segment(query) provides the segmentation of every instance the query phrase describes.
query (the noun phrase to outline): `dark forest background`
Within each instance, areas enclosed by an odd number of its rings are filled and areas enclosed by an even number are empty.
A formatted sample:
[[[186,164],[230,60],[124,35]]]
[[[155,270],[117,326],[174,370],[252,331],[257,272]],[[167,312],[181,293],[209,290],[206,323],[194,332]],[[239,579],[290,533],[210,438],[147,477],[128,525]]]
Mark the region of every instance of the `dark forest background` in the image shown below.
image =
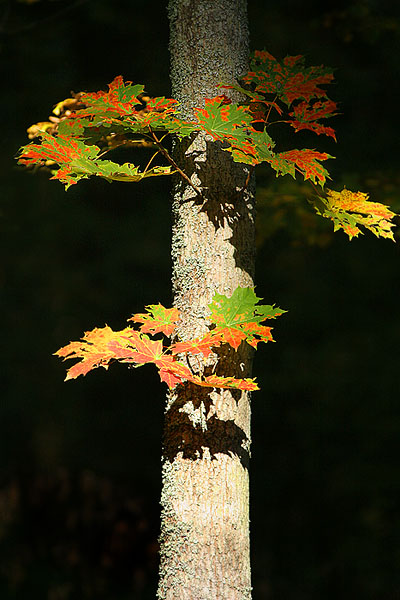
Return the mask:
[[[168,25],[165,2],[138,3],[126,0],[47,0],[3,1],[0,5],[0,54],[2,127],[0,225],[1,260],[0,535],[0,599],[5,600],[99,600],[148,599],[155,598],[160,477],[160,446],[165,389],[152,368],[129,370],[117,365],[64,384],[65,366],[51,353],[95,326],[125,327],[125,319],[148,303],[170,303],[170,182],[167,178],[132,185],[85,180],[65,193],[61,184],[17,167],[13,157],[27,140],[25,130],[33,123],[47,119],[54,104],[74,91],[103,89],[117,74],[144,85],[151,95],[169,95]],[[259,207],[257,295],[290,311],[275,324],[276,342],[258,351],[254,371],[263,390],[253,395],[253,455],[251,467],[251,512],[254,600],[394,600],[400,598],[400,422],[398,364],[400,268],[399,245],[366,234],[350,243],[342,232],[333,235],[330,222],[315,217],[306,200],[310,187],[260,168],[257,179]],[[398,122],[400,34],[399,3],[382,0],[264,2],[248,0],[252,49],[266,48],[277,57],[305,53],[308,63],[335,66],[336,81],[328,95],[340,103],[341,114],[332,121],[339,143],[299,133],[292,144],[325,150],[338,158],[329,164],[333,189],[362,190],[400,212]]]

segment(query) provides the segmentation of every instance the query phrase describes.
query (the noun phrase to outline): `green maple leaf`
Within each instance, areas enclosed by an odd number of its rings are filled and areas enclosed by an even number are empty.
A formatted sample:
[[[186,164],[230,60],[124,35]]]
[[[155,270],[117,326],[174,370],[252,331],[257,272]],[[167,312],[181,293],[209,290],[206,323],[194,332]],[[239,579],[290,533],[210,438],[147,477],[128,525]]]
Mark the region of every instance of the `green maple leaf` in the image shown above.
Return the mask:
[[[200,128],[208,133],[216,140],[224,142],[224,150],[230,152],[234,161],[254,165],[269,159],[273,156],[272,149],[275,144],[266,131],[256,131],[252,125],[252,116],[248,107],[230,103],[223,95],[212,99],[205,99],[206,107],[195,111]]]
[[[209,134],[216,140],[223,141],[232,138],[235,140],[246,139],[246,127],[250,129],[252,118],[247,107],[232,103],[223,96],[218,96],[211,99],[205,99],[205,109],[195,109],[195,114],[200,128]]]
[[[41,166],[49,162],[58,164],[60,168],[53,173],[53,179],[57,179],[66,185],[66,189],[80,180],[93,176],[98,176],[110,181],[124,181],[128,182],[137,181],[147,177],[173,174],[172,166],[156,166],[141,172],[138,167],[130,163],[126,163],[122,165],[109,160],[102,160],[99,156],[101,149],[95,145],[88,145],[77,139],[60,135],[54,136],[41,132],[42,144],[30,144],[22,148],[20,154],[18,162],[27,166],[36,164]]]
[[[68,119],[61,121],[58,127],[59,133],[68,136],[80,137],[96,141],[105,135],[127,133],[149,134],[150,131],[163,131],[176,134],[180,137],[188,136],[198,128],[193,123],[179,119],[177,115],[179,108],[179,103],[174,99],[162,97],[148,98],[143,102],[140,98],[144,91],[144,86],[140,84],[134,85],[129,82],[124,83],[122,76],[118,76],[110,83],[108,92],[103,91],[81,94],[79,103],[87,105],[85,107],[75,111]]]
[[[253,130],[243,139],[233,139],[229,140],[230,146],[223,149],[230,152],[234,161],[252,165],[256,165],[266,161],[269,162],[276,156],[272,150],[275,145],[275,143],[266,131],[259,131]]]
[[[255,347],[259,341],[272,341],[271,328],[260,324],[267,319],[275,318],[286,312],[280,308],[269,305],[261,305],[257,303],[262,299],[256,296],[253,288],[244,288],[238,287],[229,298],[227,296],[217,293],[214,296],[213,301],[209,306],[211,313],[210,320],[215,326],[211,333],[216,339],[229,344],[236,349],[243,340]]]

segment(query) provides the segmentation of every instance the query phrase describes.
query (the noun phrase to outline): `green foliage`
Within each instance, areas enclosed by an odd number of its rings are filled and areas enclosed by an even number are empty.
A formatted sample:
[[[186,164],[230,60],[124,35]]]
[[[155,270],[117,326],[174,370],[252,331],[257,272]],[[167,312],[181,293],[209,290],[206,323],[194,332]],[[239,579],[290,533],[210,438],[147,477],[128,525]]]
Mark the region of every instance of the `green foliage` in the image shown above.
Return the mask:
[[[287,311],[268,305],[258,305],[260,299],[256,295],[253,288],[239,288],[235,290],[230,298],[220,294],[215,294],[213,301],[210,305],[211,313],[210,321],[217,327],[211,332],[215,335],[223,335],[223,339],[230,340],[234,340],[228,342],[232,347],[237,348],[243,339],[252,346],[256,348],[258,343],[262,341],[266,342],[272,339],[271,332],[271,328],[260,325],[262,321],[280,316]]]

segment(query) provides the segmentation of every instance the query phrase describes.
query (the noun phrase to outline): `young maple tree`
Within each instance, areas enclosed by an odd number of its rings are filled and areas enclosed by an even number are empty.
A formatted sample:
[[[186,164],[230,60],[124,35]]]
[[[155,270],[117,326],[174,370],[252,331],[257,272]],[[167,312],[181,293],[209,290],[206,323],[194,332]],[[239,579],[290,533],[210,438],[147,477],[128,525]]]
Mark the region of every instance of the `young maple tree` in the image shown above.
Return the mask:
[[[337,104],[327,97],[326,86],[334,80],[331,70],[322,66],[307,67],[302,56],[288,56],[280,61],[266,51],[253,52],[247,70],[247,27],[245,2],[229,7],[217,0],[209,18],[210,6],[198,0],[189,16],[179,1],[170,0],[172,78],[176,98],[148,97],[142,84],[134,84],[117,75],[106,91],[82,92],[57,104],[50,121],[38,123],[28,130],[30,138],[41,138],[20,149],[19,164],[51,169],[52,177],[68,187],[95,175],[108,181],[137,182],[145,178],[175,175],[173,251],[174,308],[154,304],[129,319],[133,324],[117,332],[106,326],[86,333],[80,341],[71,342],[55,353],[64,359],[77,359],[65,377],[70,380],[116,361],[135,366],[153,363],[169,389],[164,436],[160,582],[157,596],[161,599],[189,598],[199,600],[222,598],[235,600],[251,598],[248,529],[249,392],[259,389],[251,373],[252,349],[273,339],[270,326],[264,323],[286,312],[278,307],[260,304],[253,285],[254,255],[253,171],[260,163],[268,163],[278,176],[300,176],[311,183],[310,200],[317,214],[334,222],[334,230],[342,229],[351,239],[368,229],[377,236],[393,239],[392,210],[369,200],[366,194],[345,189],[340,192],[323,188],[329,175],[323,163],[333,156],[313,149],[280,149],[273,137],[275,124],[285,124],[295,132],[306,130],[335,139],[335,132],[324,120],[337,114]],[[127,162],[122,165],[104,157],[120,147],[151,147],[155,152],[144,167]],[[214,18],[223,11],[224,20]],[[172,152],[167,138],[174,140]]]

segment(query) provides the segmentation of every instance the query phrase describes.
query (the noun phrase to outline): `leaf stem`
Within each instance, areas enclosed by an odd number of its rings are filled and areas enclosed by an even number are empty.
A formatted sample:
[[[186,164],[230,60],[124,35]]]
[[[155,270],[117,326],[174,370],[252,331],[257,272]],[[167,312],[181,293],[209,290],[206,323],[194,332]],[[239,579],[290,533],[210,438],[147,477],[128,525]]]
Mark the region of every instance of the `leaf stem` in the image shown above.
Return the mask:
[[[161,150],[156,150],[158,151],[153,154],[145,167],[144,171],[142,172],[146,173],[150,165],[153,160],[157,155],[160,151]]]
[[[270,104],[269,109],[267,115],[265,119],[265,124],[267,124],[272,108],[273,104],[276,103],[277,97],[277,93],[274,98]]]

